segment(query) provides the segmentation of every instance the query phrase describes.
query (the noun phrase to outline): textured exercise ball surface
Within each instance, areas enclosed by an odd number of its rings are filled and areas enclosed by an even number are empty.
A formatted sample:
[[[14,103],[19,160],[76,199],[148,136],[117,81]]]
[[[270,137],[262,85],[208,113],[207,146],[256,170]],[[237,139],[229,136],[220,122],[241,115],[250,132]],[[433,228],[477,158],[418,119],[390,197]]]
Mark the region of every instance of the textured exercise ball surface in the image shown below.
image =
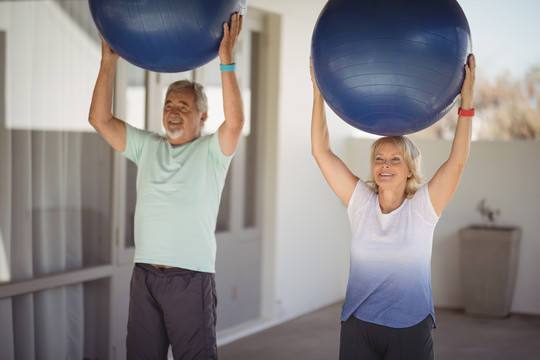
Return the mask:
[[[247,5],[247,0],[88,0],[93,19],[101,35],[107,42],[122,58],[139,67],[158,72],[178,72],[190,70],[202,66],[216,57],[223,34],[223,22],[230,22],[231,15],[236,12],[244,15]]]
[[[311,53],[314,76],[318,86],[326,102],[338,116],[354,127],[373,134],[390,136],[413,133],[428,127],[440,119],[452,108],[460,91],[465,75],[464,66],[471,51],[471,38],[468,22],[459,4],[454,0],[329,0],[319,16],[312,35]]]

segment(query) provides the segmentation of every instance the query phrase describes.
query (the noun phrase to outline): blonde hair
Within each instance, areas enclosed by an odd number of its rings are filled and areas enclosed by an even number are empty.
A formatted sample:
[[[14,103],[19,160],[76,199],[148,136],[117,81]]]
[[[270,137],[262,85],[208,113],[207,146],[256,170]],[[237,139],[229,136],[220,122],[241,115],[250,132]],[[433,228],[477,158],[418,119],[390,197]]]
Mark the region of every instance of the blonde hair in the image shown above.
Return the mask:
[[[403,158],[406,164],[408,165],[411,175],[407,180],[405,192],[407,198],[412,198],[423,183],[423,180],[420,172],[421,158],[421,154],[419,148],[408,138],[404,136],[390,136],[388,137],[383,137],[374,142],[371,147],[371,153],[370,164],[372,169],[377,155],[381,147],[386,144],[390,144],[394,146],[403,154]],[[365,182],[372,188],[375,193],[379,193],[379,187],[373,179],[371,174],[371,178]]]

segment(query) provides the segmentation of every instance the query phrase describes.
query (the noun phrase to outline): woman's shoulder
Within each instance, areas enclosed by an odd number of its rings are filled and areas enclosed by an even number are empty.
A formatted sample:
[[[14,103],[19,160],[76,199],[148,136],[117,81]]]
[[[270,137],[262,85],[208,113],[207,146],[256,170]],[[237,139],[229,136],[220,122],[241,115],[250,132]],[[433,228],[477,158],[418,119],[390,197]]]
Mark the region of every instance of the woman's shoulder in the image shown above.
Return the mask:
[[[348,209],[358,208],[368,203],[370,199],[376,195],[373,189],[363,179],[359,179],[354,190],[348,205]]]
[[[426,184],[421,185],[414,195],[411,199],[412,208],[423,217],[430,220],[436,222],[439,218],[434,209],[431,201],[428,189],[428,183],[424,183]]]

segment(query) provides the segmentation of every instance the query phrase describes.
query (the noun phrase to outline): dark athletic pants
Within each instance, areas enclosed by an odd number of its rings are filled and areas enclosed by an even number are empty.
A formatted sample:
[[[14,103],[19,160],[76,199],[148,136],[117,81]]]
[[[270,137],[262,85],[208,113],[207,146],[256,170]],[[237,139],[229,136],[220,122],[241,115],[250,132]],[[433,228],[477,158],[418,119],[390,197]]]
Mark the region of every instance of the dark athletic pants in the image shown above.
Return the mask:
[[[433,320],[430,315],[421,322],[411,327],[405,328],[393,328],[362,321],[352,316],[341,325],[340,351],[339,360],[434,360],[432,338]]]
[[[166,359],[169,345],[171,345],[174,359],[195,360],[217,359],[217,352],[215,328],[216,320],[216,305],[217,301],[214,274],[192,271],[178,268],[164,269],[158,269],[151,265],[137,263],[134,268],[131,283],[127,341],[127,360],[148,359],[157,360]]]

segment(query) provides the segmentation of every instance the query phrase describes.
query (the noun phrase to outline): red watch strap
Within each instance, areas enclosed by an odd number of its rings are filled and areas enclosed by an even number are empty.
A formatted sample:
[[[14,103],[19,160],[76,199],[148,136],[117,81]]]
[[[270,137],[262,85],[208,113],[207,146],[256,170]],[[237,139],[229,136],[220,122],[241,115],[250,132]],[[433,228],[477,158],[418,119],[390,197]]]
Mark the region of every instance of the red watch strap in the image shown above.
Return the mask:
[[[459,108],[458,110],[458,114],[459,116],[472,117],[475,115],[475,110],[474,108],[470,110],[466,110]]]

